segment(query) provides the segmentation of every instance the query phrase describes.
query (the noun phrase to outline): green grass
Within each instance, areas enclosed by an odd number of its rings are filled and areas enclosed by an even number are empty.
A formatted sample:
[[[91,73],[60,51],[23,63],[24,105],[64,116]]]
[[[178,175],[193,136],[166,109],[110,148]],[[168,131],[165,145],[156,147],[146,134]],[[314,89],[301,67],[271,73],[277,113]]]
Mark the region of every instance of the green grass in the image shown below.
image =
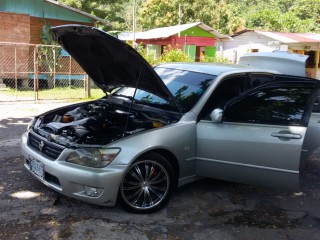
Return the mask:
[[[85,92],[83,88],[56,88],[52,89],[40,89],[38,92],[39,99],[86,99],[85,94]],[[22,90],[16,91],[13,89],[8,89],[8,90],[0,92],[0,95],[5,97],[6,96],[11,96],[28,97],[32,98],[35,96],[35,92],[32,90]],[[95,99],[103,97],[105,95],[101,89],[92,88],[91,90],[90,88],[90,95],[89,99]]]

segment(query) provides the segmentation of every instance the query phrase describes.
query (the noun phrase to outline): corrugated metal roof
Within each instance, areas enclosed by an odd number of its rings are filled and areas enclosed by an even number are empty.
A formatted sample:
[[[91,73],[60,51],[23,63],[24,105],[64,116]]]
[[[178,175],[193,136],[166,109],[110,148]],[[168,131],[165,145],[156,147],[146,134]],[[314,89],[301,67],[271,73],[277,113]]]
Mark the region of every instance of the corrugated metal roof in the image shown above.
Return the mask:
[[[168,27],[157,28],[149,30],[142,32],[136,32],[135,37],[137,39],[156,39],[167,38],[171,36],[173,36],[181,32],[196,26],[212,34],[218,38],[230,38],[229,36],[225,35],[222,34],[212,28],[201,22],[197,22],[195,23],[185,24],[172,26]],[[119,34],[118,38],[125,41],[128,40],[132,40],[133,38],[133,33],[131,32],[124,32]]]
[[[310,33],[288,33],[274,32],[258,31],[254,31],[256,32],[272,38],[276,40],[280,41],[284,43],[295,43],[302,42],[311,43],[320,42],[320,34]]]
[[[255,32],[266,36],[283,43],[297,43],[301,42],[306,43],[319,43],[320,41],[320,34],[312,33],[291,33],[273,32],[269,31],[251,30],[247,29],[238,32],[231,36],[231,37],[235,37],[247,32]]]

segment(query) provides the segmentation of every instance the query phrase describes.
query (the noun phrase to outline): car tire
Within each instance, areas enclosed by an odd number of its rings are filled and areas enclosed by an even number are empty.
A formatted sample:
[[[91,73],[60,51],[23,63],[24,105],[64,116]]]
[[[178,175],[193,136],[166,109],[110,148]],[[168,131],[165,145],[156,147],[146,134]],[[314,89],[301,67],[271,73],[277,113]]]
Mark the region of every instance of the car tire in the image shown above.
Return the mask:
[[[119,202],[127,211],[138,213],[150,213],[158,210],[167,203],[176,185],[175,175],[172,167],[166,158],[156,153],[148,153],[137,160],[128,168],[123,177],[119,191]]]

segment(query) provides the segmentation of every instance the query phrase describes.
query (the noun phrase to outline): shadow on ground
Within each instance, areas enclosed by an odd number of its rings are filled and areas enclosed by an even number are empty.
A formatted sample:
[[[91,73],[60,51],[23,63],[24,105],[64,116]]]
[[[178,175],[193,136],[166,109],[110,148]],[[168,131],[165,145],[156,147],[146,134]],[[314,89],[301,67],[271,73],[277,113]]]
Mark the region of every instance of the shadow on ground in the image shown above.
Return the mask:
[[[320,194],[320,166],[319,155],[317,151],[311,158],[307,167],[301,178],[301,192],[296,193],[255,187],[227,182],[204,179],[181,188],[175,193],[167,206],[162,210],[153,214],[145,215],[138,215],[127,213],[118,207],[108,208],[91,205],[65,197],[51,190],[36,180],[24,170],[22,158],[1,160],[0,177],[0,239],[107,239],[240,239],[302,239],[317,239],[320,232],[320,210],[319,206]]]

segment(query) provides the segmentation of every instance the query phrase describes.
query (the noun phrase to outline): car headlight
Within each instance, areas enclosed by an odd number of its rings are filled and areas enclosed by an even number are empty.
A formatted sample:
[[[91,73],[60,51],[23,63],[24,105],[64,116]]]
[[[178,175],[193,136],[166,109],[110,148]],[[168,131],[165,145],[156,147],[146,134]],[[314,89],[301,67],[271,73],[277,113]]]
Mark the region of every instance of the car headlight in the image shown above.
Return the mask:
[[[66,160],[68,162],[80,165],[96,168],[101,168],[106,166],[111,163],[118,154],[119,154],[120,150],[119,148],[79,148],[70,153]]]
[[[34,125],[36,121],[36,120],[35,116],[29,123],[27,127],[27,131],[30,131]]]

